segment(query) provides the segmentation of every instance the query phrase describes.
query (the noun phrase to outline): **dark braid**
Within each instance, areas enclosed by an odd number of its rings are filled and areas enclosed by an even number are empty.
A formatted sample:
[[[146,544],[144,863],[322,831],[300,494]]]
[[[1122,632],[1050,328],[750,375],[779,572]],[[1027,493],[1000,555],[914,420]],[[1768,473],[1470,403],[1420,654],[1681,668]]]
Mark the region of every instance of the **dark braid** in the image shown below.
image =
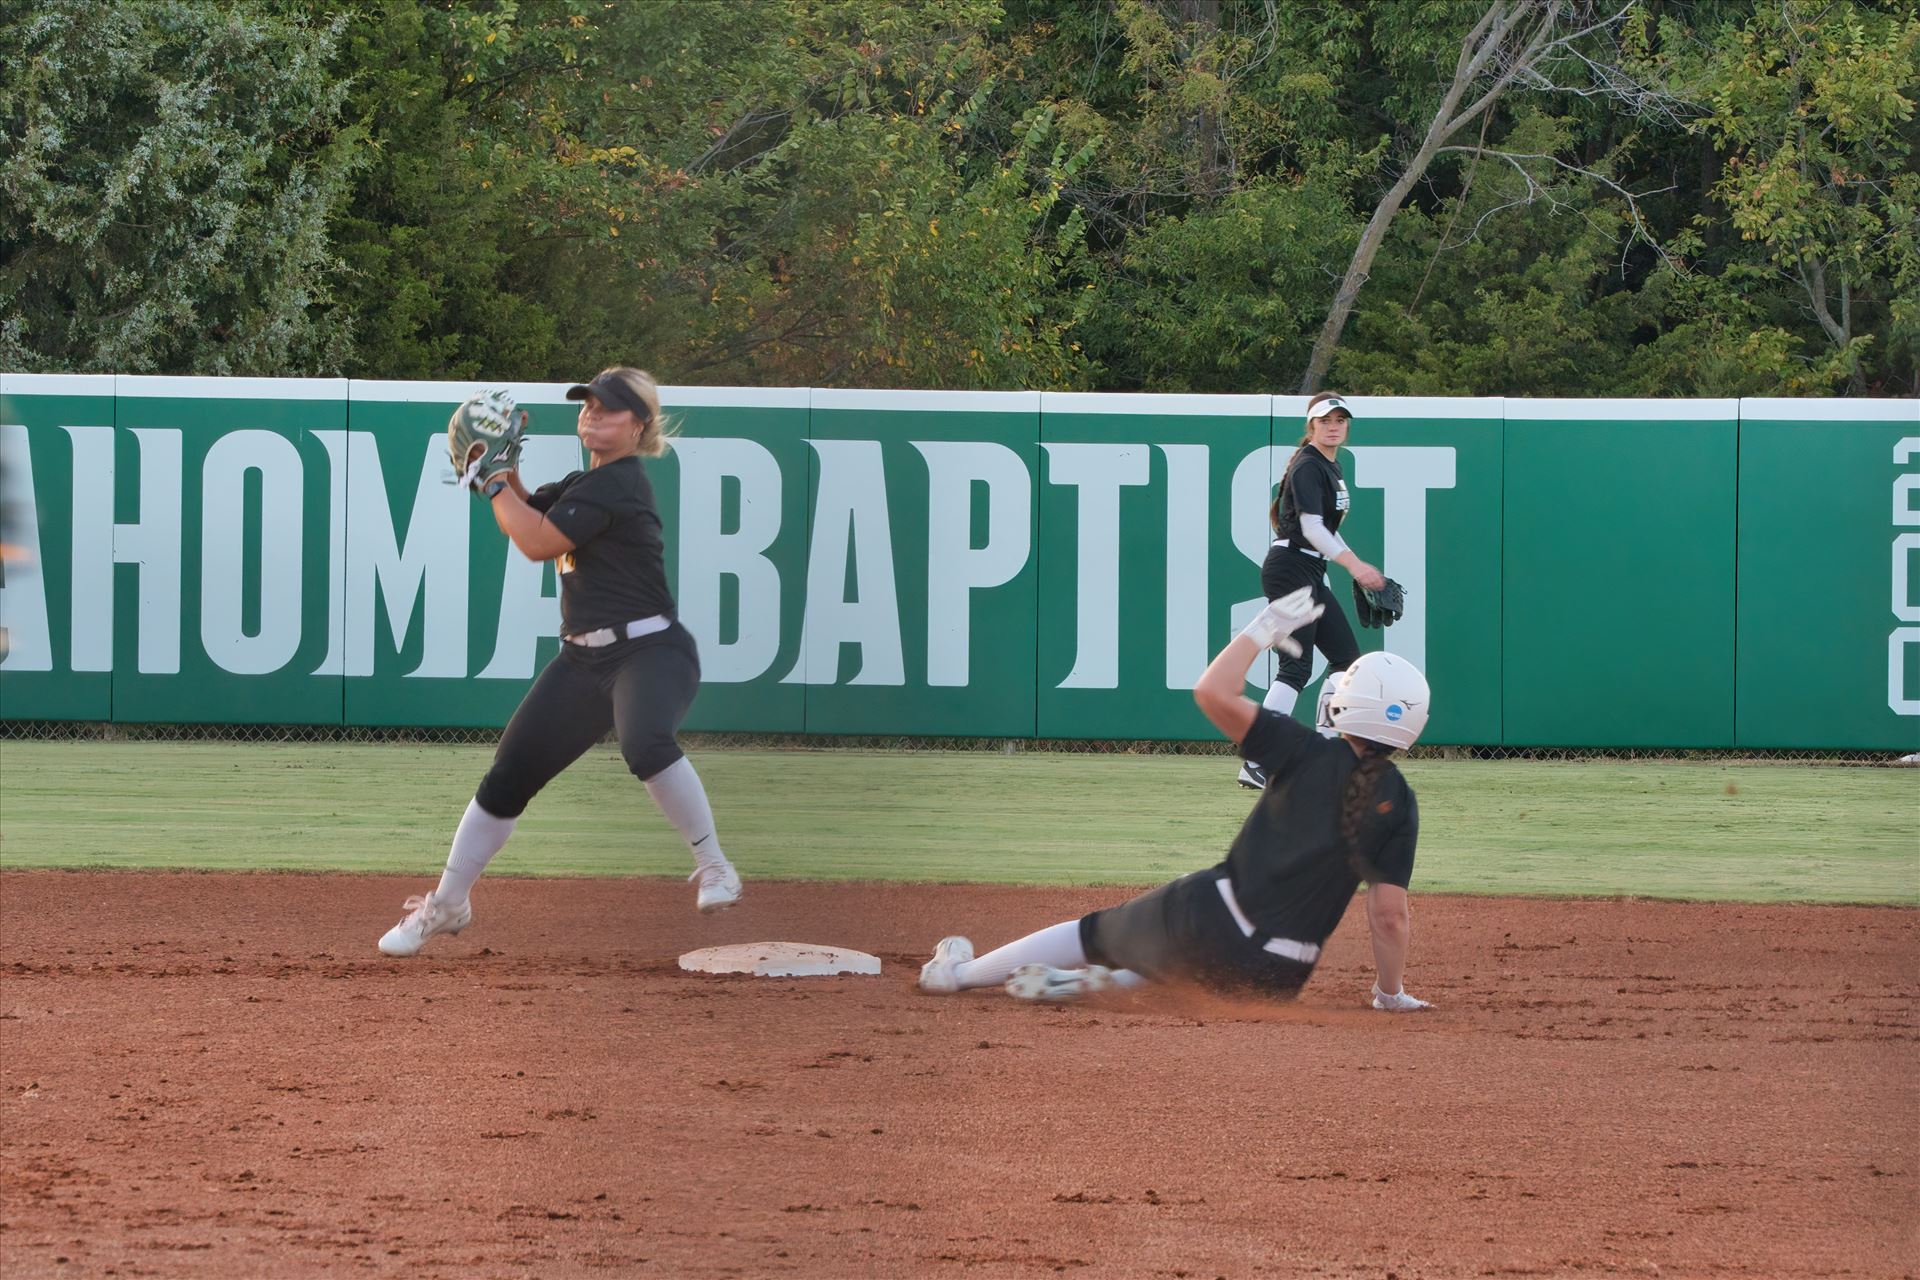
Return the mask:
[[[1377,870],[1361,851],[1360,838],[1362,827],[1377,790],[1380,778],[1394,767],[1388,758],[1394,749],[1360,739],[1350,739],[1360,748],[1360,755],[1342,793],[1341,830],[1350,866],[1368,883],[1374,883]]]
[[[1274,534],[1278,533],[1287,481],[1291,468],[1293,459],[1297,457],[1301,449],[1306,447],[1312,438],[1310,430],[1296,448],[1283,472],[1282,482],[1276,489],[1270,508],[1269,515],[1270,526]]]

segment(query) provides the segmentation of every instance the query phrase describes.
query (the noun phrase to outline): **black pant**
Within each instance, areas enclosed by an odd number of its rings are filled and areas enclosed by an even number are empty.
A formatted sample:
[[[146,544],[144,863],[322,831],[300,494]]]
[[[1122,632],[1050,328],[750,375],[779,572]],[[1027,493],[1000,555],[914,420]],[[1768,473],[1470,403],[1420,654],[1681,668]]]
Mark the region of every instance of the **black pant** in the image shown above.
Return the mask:
[[[1314,965],[1269,953],[1241,932],[1215,884],[1224,869],[1216,867],[1184,876],[1118,906],[1088,914],[1080,921],[1081,944],[1091,963],[1132,970],[1154,980],[1185,979],[1220,991],[1292,998],[1311,976]]]
[[[1343,671],[1361,655],[1353,629],[1326,583],[1327,562],[1290,547],[1271,547],[1262,567],[1262,592],[1271,602],[1305,586],[1312,586],[1314,600],[1325,607],[1320,618],[1292,634],[1302,647],[1302,656],[1296,658],[1278,653],[1275,680],[1299,692],[1311,681],[1311,653],[1316,647],[1327,658],[1329,671]]]
[[[661,632],[597,649],[565,644],[534,682],[503,733],[492,764],[475,794],[481,809],[499,818],[518,817],[542,788],[614,728],[628,769],[644,782],[683,758],[675,735],[699,688],[699,663],[694,637],[676,622]]]

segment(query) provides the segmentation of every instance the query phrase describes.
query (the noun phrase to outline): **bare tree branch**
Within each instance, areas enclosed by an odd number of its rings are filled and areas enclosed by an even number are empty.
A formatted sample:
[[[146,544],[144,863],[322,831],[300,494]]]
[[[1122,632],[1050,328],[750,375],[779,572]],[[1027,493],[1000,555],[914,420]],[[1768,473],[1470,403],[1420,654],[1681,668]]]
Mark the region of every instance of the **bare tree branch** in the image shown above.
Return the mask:
[[[1678,189],[1673,185],[1637,193],[1628,190],[1603,173],[1590,168],[1570,163],[1548,153],[1523,153],[1483,147],[1450,146],[1439,149],[1444,152],[1465,152],[1474,154],[1476,160],[1483,155],[1508,162],[1528,182],[1528,196],[1521,200],[1508,202],[1482,215],[1468,236],[1469,242],[1489,218],[1504,209],[1526,204],[1538,199],[1545,199],[1554,204],[1550,189],[1537,182],[1520,162],[1524,160],[1545,161],[1566,172],[1577,175],[1612,190],[1624,200],[1631,216],[1634,238],[1650,246],[1665,264],[1681,274],[1687,274],[1684,264],[1667,253],[1649,231],[1641,214],[1639,201],[1649,196],[1663,194]]]
[[[1811,303],[1815,318],[1836,348],[1844,347],[1850,336],[1845,327],[1832,316],[1827,299],[1827,285],[1824,264],[1818,255],[1809,253],[1798,257],[1795,264],[1796,273]]]
[[[1489,116],[1482,116],[1480,135],[1458,198],[1455,203],[1447,226],[1443,231],[1408,308],[1409,314],[1416,313],[1439,257],[1449,246],[1454,229],[1477,174],[1480,156],[1479,151],[1484,148]],[[1469,240],[1477,234],[1480,223],[1476,224],[1469,236]]]
[[[1517,77],[1521,68],[1528,66],[1537,57],[1562,9],[1561,0],[1553,0],[1551,7],[1538,17],[1536,27],[1526,39],[1520,53],[1501,57],[1504,31],[1497,30],[1475,62],[1475,68],[1490,63],[1497,69],[1495,81],[1475,103],[1441,125],[1441,136],[1450,136],[1493,103]],[[1468,86],[1463,84],[1460,88],[1463,94]]]
[[[1412,189],[1439,155],[1459,151],[1505,159],[1527,182],[1526,196],[1499,209],[1540,199],[1547,190],[1519,162],[1524,159],[1545,160],[1566,171],[1605,185],[1627,200],[1635,238],[1652,246],[1671,267],[1681,268],[1654,240],[1640,214],[1639,199],[1603,174],[1553,157],[1450,144],[1450,139],[1475,118],[1485,119],[1495,104],[1516,87],[1531,91],[1605,97],[1628,102],[1637,113],[1673,113],[1683,108],[1678,100],[1640,83],[1622,67],[1597,62],[1576,46],[1605,37],[1625,22],[1633,11],[1633,0],[1619,0],[1619,8],[1596,10],[1583,0],[1492,0],[1464,37],[1451,79],[1421,141],[1400,175],[1379,200],[1357,244],[1310,355],[1300,390],[1310,393],[1319,389],[1388,229]],[[1586,84],[1564,83],[1554,70],[1563,65],[1581,68]],[[1474,235],[1498,207],[1478,219]],[[1471,92],[1479,95],[1462,107]]]
[[[1486,33],[1489,25],[1497,21],[1504,23],[1506,8],[1504,3],[1496,3],[1485,12],[1464,39],[1455,66],[1452,83],[1463,84],[1469,82],[1490,51],[1492,44],[1481,45],[1481,39]],[[1500,35],[1496,34],[1493,42],[1498,41]]]
[[[712,162],[725,153],[742,134],[757,130],[760,125],[784,119],[790,116],[791,112],[784,109],[763,111],[757,109],[750,110],[728,128],[703,154],[687,165],[686,170],[689,174],[698,174],[704,171]],[[736,163],[731,169],[736,170],[742,166]]]

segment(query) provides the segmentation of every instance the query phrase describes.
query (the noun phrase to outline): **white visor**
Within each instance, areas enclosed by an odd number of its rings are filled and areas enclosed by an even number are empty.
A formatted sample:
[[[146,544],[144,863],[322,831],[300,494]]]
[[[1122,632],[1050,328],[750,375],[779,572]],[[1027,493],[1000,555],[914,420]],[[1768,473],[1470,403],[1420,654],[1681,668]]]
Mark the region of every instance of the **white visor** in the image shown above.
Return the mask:
[[[1308,421],[1325,416],[1337,411],[1346,413],[1351,418],[1355,416],[1349,405],[1342,399],[1336,396],[1326,399],[1313,406],[1308,412]]]

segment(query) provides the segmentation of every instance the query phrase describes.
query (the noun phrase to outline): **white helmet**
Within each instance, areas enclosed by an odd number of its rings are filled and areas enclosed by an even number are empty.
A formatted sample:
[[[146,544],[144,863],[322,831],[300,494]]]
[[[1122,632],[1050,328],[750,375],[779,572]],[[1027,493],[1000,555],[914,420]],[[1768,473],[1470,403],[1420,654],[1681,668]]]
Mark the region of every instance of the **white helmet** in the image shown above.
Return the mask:
[[[1430,712],[1430,687],[1421,672],[1406,660],[1384,651],[1364,654],[1339,676],[1340,682],[1326,702],[1334,730],[1399,750],[1412,746],[1424,728]]]

